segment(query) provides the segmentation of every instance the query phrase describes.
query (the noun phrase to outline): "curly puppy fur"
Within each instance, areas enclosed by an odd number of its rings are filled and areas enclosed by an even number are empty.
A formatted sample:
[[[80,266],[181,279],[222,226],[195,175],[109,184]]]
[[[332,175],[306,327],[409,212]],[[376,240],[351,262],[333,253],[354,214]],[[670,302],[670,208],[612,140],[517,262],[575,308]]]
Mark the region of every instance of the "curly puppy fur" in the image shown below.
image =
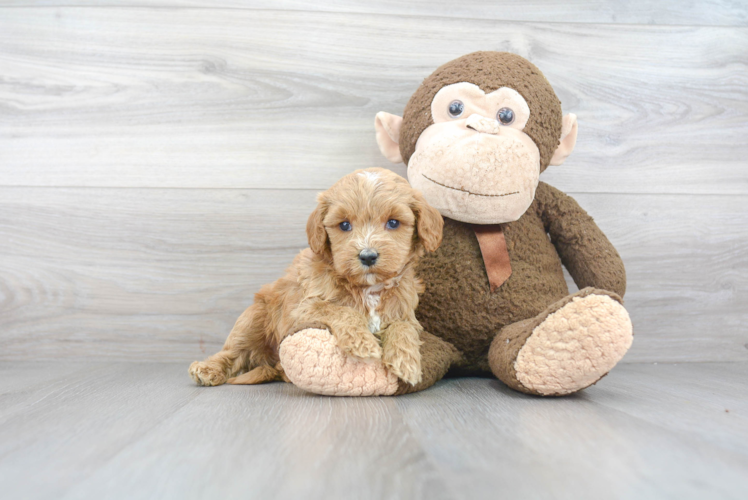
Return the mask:
[[[190,375],[198,385],[213,386],[227,382],[235,384],[254,384],[277,380],[287,380],[279,363],[278,351],[281,341],[289,335],[306,328],[326,328],[332,333],[343,352],[360,358],[381,359],[385,366],[406,383],[414,385],[422,380],[419,334],[423,331],[415,316],[419,293],[423,292],[423,285],[415,276],[415,264],[425,251],[434,252],[441,243],[443,219],[406,180],[390,171],[376,168],[356,171],[340,180],[328,190],[318,195],[318,206],[308,219],[307,232],[310,247],[299,253],[282,278],[263,287],[255,296],[255,302],[238,318],[221,351],[201,362],[193,362],[189,369]],[[359,257],[363,250],[379,254],[375,262],[368,266]],[[340,227],[343,221],[350,224],[348,231]],[[400,224],[388,224],[393,219]]]

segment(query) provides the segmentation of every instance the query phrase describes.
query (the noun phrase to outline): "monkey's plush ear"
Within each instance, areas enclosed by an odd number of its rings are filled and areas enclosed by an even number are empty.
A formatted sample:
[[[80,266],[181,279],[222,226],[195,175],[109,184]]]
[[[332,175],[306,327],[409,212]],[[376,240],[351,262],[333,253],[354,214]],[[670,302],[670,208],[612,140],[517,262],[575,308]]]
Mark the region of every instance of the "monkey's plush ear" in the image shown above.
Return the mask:
[[[576,114],[570,113],[563,117],[562,131],[559,145],[555,151],[550,161],[550,165],[561,165],[574,149],[576,143],[578,130]]]
[[[329,250],[328,235],[323,221],[327,211],[327,203],[322,194],[317,197],[318,205],[309,217],[307,223],[306,231],[310,248],[316,254],[322,254]]]
[[[376,140],[383,155],[389,160],[394,163],[399,163],[403,162],[399,146],[399,138],[402,121],[402,117],[384,112],[378,112],[375,118]]]
[[[415,202],[413,209],[416,216],[416,227],[418,239],[427,252],[433,252],[437,250],[441,244],[444,222],[440,212],[426,202],[422,194],[418,191],[414,191],[414,196]]]

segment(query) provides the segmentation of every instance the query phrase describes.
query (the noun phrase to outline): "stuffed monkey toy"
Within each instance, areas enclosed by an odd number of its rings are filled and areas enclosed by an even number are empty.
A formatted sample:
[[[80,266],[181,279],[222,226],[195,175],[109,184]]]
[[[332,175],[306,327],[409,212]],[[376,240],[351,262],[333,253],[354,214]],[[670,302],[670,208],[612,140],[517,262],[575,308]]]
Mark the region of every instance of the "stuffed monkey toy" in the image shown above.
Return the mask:
[[[403,117],[381,112],[375,118],[376,139],[384,156],[393,162],[405,162],[410,183],[442,214],[445,224],[441,248],[421,260],[417,273],[426,286],[416,313],[424,329],[421,346],[423,381],[413,386],[396,379],[378,362],[347,359],[324,330],[302,330],[287,338],[280,347],[281,364],[291,382],[311,392],[334,395],[394,395],[424,390],[446,375],[493,374],[511,388],[531,395],[554,396],[570,394],[596,383],[620,361],[633,341],[632,323],[622,301],[626,286],[625,269],[618,253],[593,220],[571,197],[539,180],[539,175],[550,165],[560,165],[574,149],[578,125],[574,114],[562,115],[560,101],[540,70],[521,56],[502,52],[476,52],[446,63],[425,79],[407,103]],[[561,265],[564,265],[581,291],[569,295]]]

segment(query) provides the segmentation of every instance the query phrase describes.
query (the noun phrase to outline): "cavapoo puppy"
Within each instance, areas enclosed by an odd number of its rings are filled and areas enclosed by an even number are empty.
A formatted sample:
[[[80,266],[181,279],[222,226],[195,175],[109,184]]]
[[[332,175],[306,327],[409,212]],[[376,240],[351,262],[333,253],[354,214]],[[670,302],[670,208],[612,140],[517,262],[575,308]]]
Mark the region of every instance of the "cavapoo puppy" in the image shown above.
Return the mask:
[[[415,316],[419,293],[424,289],[414,272],[417,260],[425,251],[434,252],[442,241],[443,218],[405,179],[388,170],[374,168],[357,171],[344,177],[328,190],[318,195],[318,205],[308,219],[307,234],[310,247],[300,252],[282,278],[261,288],[255,296],[255,302],[238,318],[221,351],[202,362],[193,362],[188,371],[198,385],[213,386],[225,383],[252,384],[286,379],[279,362],[279,345],[285,337],[305,328],[328,328],[344,353],[357,357],[381,359],[390,371],[404,381],[414,385],[422,380],[419,333],[422,329]]]

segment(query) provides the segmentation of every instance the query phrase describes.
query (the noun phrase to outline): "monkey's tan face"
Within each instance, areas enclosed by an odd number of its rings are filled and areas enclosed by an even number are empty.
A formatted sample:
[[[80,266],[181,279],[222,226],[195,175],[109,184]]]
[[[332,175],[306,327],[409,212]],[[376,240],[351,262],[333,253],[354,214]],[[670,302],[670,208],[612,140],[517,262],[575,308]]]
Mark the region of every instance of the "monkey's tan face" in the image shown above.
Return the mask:
[[[534,198],[540,171],[540,153],[534,142],[523,130],[530,116],[529,107],[520,94],[513,89],[504,87],[488,94],[472,83],[459,83],[443,87],[432,100],[431,110],[434,123],[421,134],[408,164],[408,179],[414,188],[421,190],[427,201],[445,216],[468,223],[491,224],[515,221],[527,210]]]

